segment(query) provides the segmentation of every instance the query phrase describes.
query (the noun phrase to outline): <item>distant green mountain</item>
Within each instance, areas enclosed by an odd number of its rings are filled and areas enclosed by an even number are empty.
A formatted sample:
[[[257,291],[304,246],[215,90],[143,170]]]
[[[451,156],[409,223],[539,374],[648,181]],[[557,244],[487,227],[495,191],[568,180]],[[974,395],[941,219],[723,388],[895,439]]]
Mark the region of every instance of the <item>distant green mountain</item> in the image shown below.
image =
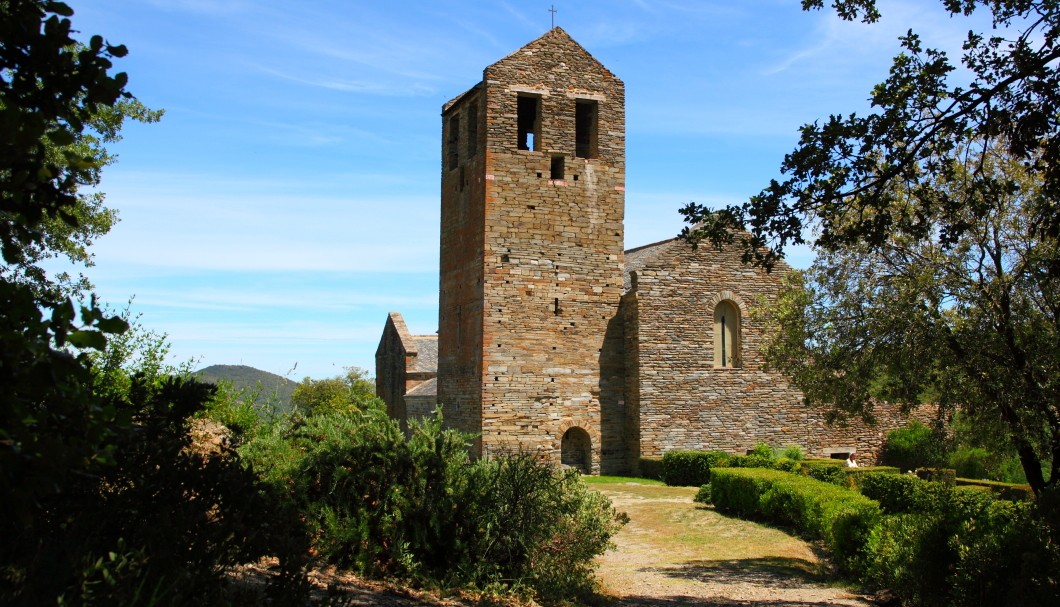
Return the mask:
[[[213,365],[194,372],[193,376],[202,381],[215,384],[221,381],[228,381],[238,390],[246,389],[250,394],[254,395],[254,402],[256,406],[265,406],[270,404],[278,411],[289,411],[291,396],[298,383],[282,376],[243,365]]]

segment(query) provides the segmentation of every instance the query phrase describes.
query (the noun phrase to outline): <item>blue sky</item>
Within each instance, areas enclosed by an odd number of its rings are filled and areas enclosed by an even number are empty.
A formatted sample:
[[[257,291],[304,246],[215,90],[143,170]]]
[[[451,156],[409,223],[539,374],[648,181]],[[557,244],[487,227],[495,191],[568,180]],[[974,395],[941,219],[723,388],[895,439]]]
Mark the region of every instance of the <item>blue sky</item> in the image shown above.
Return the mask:
[[[351,365],[373,370],[375,349],[388,311],[401,311],[413,333],[432,333],[437,329],[438,241],[441,104],[480,81],[483,68],[544,33],[550,26],[549,5],[557,7],[556,22],[627,84],[626,248],[673,237],[682,227],[677,209],[689,201],[723,204],[746,199],[776,177],[783,155],[794,148],[800,125],[838,113],[866,110],[870,87],[884,78],[903,31],[914,26],[930,46],[956,51],[973,22],[948,17],[938,0],[883,1],[884,22],[871,26],[840,21],[829,12],[802,12],[798,0],[688,1],[680,0],[479,1],[203,0],[70,0],[75,28],[128,46],[130,53],[118,66],[130,75],[129,89],[149,107],[166,109],[164,120],[154,125],[129,124],[100,186],[122,221],[93,247],[97,263],[87,273],[101,299],[118,308],[131,297],[145,327],[168,334],[176,362],[195,358],[197,365],[245,364],[298,379],[330,377]],[[792,251],[792,265],[808,265],[808,251]]]

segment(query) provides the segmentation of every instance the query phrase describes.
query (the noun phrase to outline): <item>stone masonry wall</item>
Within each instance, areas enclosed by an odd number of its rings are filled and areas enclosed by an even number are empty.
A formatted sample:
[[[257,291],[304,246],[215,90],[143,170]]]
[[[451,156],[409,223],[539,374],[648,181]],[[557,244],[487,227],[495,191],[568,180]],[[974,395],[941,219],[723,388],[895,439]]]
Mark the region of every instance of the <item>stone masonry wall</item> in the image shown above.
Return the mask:
[[[475,434],[481,433],[482,336],[485,170],[485,111],[481,87],[475,87],[443,108],[440,259],[438,403],[443,405],[445,425]]]
[[[386,403],[388,415],[403,422],[406,417],[406,409],[404,397],[407,387],[406,373],[409,360],[409,353],[406,349],[406,344],[412,344],[413,340],[401,315],[392,311],[388,316],[375,356],[376,372],[376,395]]]
[[[870,427],[855,419],[844,427],[829,427],[822,409],[805,406],[801,393],[782,375],[765,370],[760,352],[763,338],[761,325],[750,316],[751,306],[765,305],[777,296],[785,266],[778,266],[772,274],[743,265],[735,251],[721,251],[705,245],[696,250],[680,240],[658,244],[636,271],[635,289],[627,295],[627,306],[636,304],[635,325],[627,324],[627,348],[633,347],[639,358],[639,381],[627,388],[627,398],[640,414],[639,452],[631,456],[659,456],[672,449],[715,450],[742,454],[760,442],[776,446],[800,445],[810,457],[828,457],[831,453],[857,451],[863,463],[875,462],[885,432],[907,421],[895,408],[877,407],[878,425]],[[737,367],[717,368],[714,359],[714,308],[721,299],[734,302],[740,310],[740,363]]]
[[[485,119],[481,158],[485,157],[482,198],[468,198],[468,203],[481,209],[483,223],[467,230],[465,251],[451,249],[462,233],[450,219],[456,197],[448,180],[443,185],[443,256],[458,257],[459,263],[443,260],[443,300],[440,313],[441,357],[452,369],[459,364],[478,365],[481,383],[474,385],[472,369],[461,375],[439,371],[439,393],[448,416],[452,403],[460,403],[461,411],[479,407],[484,452],[529,448],[559,463],[563,433],[574,427],[585,429],[592,443],[592,471],[597,472],[625,458],[622,406],[622,366],[615,347],[605,348],[619,334],[614,323],[621,294],[624,186],[624,89],[622,83],[558,28],[485,69],[479,108]],[[576,157],[575,111],[579,100],[597,103],[595,157]],[[532,149],[518,150],[518,97],[530,96],[539,100],[540,118]],[[445,333],[455,331],[454,315],[477,316],[480,334],[458,340],[462,354],[453,355],[454,340]],[[480,310],[470,288],[460,291],[455,281],[478,281]],[[480,227],[484,236],[481,249],[469,233]],[[471,97],[465,94],[448,112],[468,106]],[[562,157],[562,174],[553,178],[555,157]],[[473,180],[469,191],[480,196]],[[469,379],[456,386],[455,376]],[[477,339],[478,352],[468,352]],[[454,299],[466,306],[458,311]],[[605,436],[610,446],[600,448]],[[470,213],[478,221],[478,208]],[[478,271],[471,270],[477,256]]]

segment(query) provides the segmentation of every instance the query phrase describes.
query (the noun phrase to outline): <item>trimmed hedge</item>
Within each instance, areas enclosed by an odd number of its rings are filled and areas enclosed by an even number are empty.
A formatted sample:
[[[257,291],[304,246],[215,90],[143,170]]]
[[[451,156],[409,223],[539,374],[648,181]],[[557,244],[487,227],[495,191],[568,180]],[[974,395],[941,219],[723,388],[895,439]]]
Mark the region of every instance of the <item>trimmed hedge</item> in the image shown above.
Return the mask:
[[[1006,483],[995,481],[961,478],[956,478],[956,486],[980,487],[990,491],[993,495],[999,499],[1018,502],[1034,500],[1034,494],[1032,489],[1029,485]]]
[[[791,526],[811,538],[824,540],[839,568],[849,573],[857,572],[864,558],[863,551],[869,534],[882,518],[882,512],[878,503],[853,490],[802,476],[775,470],[727,468],[718,468],[711,472],[711,499],[718,510],[750,518],[757,518]]]
[[[883,473],[896,474],[900,473],[899,468],[891,466],[847,467],[844,460],[821,459],[817,460],[809,460],[802,462],[801,472],[815,479],[849,487],[856,487],[860,476],[870,473]]]
[[[863,495],[879,502],[884,511],[888,514],[908,513],[921,512],[931,507],[932,501],[941,485],[924,480],[913,475],[901,474],[875,473],[861,474],[858,479],[858,488]]]
[[[800,472],[805,475],[817,480],[838,485],[846,485],[846,465],[844,460],[826,459],[809,459],[801,462]]]
[[[844,460],[822,459],[797,460],[784,457],[775,458],[756,453],[745,455],[736,455],[718,451],[670,451],[663,455],[661,469],[661,479],[669,486],[695,486],[710,483],[710,471],[714,468],[757,468],[778,470],[802,474],[818,480],[846,487],[857,487],[857,476],[870,472],[880,472],[899,473],[898,468],[886,466],[855,468],[847,468]],[[641,458],[641,466],[648,460]]]
[[[901,475],[907,485],[926,489],[928,496],[923,507],[913,512],[888,515],[870,535],[866,548],[862,581],[871,587],[891,589],[904,606],[980,607],[986,605],[1060,605],[1060,580],[1055,576],[1060,567],[1060,548],[1053,539],[1047,516],[1035,503],[995,500],[984,487],[951,487]]]
[[[747,455],[730,455],[726,467],[749,468],[759,468],[774,469],[775,460],[769,457],[759,454],[752,453]]]
[[[945,468],[919,468],[915,470],[916,476],[924,480],[938,482],[951,487],[955,485],[956,477],[956,470]]]
[[[712,468],[728,466],[730,461],[735,456],[719,451],[675,451],[666,452],[662,457],[662,479],[668,486],[699,486],[710,482],[710,472]]]
[[[849,468],[845,469],[845,485],[855,489],[859,489],[863,478],[868,475],[882,474],[894,476],[900,476],[900,471],[897,467],[889,466],[873,466],[867,467]]]
[[[637,475],[640,478],[655,480],[662,480],[663,476],[663,471],[662,458],[646,457],[641,457],[638,461]]]

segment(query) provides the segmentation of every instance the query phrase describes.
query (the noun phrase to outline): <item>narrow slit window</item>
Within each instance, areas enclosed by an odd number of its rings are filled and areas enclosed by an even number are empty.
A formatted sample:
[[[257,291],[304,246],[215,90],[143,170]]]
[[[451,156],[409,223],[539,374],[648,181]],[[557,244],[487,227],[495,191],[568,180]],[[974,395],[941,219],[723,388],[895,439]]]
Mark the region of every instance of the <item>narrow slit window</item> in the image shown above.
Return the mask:
[[[596,158],[598,154],[597,142],[598,138],[598,105],[596,101],[577,101],[575,109],[575,134],[576,138],[575,153],[576,157],[585,158]]]
[[[467,156],[470,157],[476,156],[478,140],[478,125],[479,115],[477,102],[469,105],[468,113]]]
[[[563,180],[565,177],[565,160],[563,156],[553,156],[551,160],[550,179],[555,180]]]
[[[448,170],[454,170],[459,164],[459,133],[460,121],[459,116],[452,116],[449,121],[449,129],[447,145],[448,165]]]
[[[540,98],[533,96],[518,96],[517,101],[518,145],[519,150],[538,150],[540,144],[539,140],[540,120]]]
[[[740,355],[740,312],[733,302],[727,300],[717,303],[714,313],[714,367],[729,368],[741,366]]]

